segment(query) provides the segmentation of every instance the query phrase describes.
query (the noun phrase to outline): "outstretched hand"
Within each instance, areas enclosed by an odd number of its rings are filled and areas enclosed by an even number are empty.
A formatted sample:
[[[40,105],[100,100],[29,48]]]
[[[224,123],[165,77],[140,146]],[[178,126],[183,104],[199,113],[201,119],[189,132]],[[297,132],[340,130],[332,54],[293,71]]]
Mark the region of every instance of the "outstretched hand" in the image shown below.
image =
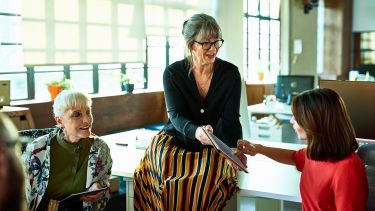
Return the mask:
[[[258,153],[257,150],[256,145],[246,140],[239,140],[237,143],[237,149],[242,152],[246,154],[248,154],[252,156],[254,156]]]

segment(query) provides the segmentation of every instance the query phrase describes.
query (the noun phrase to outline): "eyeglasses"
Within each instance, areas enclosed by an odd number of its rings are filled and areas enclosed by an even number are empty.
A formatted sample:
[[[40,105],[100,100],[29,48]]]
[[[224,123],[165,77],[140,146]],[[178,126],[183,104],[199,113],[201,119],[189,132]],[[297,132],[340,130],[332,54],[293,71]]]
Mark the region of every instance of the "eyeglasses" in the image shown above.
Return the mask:
[[[194,42],[200,44],[204,50],[209,50],[213,44],[216,49],[217,49],[221,47],[224,41],[223,39],[218,39],[220,40],[217,40],[213,42],[199,42],[194,40]]]

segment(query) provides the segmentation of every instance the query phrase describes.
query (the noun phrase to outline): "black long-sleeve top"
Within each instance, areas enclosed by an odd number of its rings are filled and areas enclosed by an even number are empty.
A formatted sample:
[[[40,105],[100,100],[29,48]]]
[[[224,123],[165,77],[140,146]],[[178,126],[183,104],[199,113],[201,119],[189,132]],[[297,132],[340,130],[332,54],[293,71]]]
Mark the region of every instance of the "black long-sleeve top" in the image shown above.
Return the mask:
[[[193,74],[189,74],[189,64],[187,59],[176,62],[167,67],[163,75],[164,92],[169,119],[164,128],[165,132],[175,137],[176,145],[183,147],[189,150],[196,151],[202,149],[202,143],[195,138],[195,132],[199,126],[208,124],[212,126],[215,134],[218,137],[230,147],[236,147],[236,143],[238,139],[242,138],[242,128],[239,119],[241,88],[241,77],[237,67],[229,62],[216,58],[214,65],[214,70],[210,86],[205,99],[200,96]]]

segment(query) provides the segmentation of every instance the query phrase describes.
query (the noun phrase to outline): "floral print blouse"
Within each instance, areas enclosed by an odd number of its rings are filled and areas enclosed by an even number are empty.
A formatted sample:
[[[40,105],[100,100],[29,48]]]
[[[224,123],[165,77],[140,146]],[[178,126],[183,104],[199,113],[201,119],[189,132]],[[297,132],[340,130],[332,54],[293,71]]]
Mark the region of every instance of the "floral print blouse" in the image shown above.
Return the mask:
[[[49,179],[50,163],[50,154],[51,140],[62,130],[57,127],[54,131],[46,135],[40,137],[36,139],[27,146],[23,156],[22,155],[25,168],[25,175],[26,197],[29,211],[35,211],[42,199],[46,191]],[[90,150],[87,169],[86,188],[88,189],[94,182],[98,182],[103,187],[109,187],[109,178],[111,174],[112,160],[108,145],[103,140],[96,136],[93,136],[94,140]],[[83,202],[83,210],[88,211],[103,210],[109,198],[109,190],[96,202]]]

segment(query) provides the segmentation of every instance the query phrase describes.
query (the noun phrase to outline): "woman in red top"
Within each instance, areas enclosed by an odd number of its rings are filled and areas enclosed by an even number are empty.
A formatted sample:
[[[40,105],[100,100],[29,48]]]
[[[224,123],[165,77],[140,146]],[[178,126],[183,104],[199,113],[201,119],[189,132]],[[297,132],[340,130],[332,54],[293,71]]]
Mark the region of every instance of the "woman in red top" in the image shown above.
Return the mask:
[[[263,146],[260,144],[254,144],[247,141],[239,141],[238,148],[245,153],[253,156],[259,153],[264,155],[274,160],[285,164],[294,165],[301,172],[300,189],[302,200],[302,209],[305,211],[329,211],[333,210],[358,211],[366,210],[366,204],[368,192],[367,178],[364,167],[360,159],[355,152],[358,147],[358,143],[356,142],[354,130],[342,99],[337,93],[330,89],[314,89],[300,94],[293,100],[292,107],[293,118],[290,121],[300,140],[307,140],[307,148],[297,151]]]

